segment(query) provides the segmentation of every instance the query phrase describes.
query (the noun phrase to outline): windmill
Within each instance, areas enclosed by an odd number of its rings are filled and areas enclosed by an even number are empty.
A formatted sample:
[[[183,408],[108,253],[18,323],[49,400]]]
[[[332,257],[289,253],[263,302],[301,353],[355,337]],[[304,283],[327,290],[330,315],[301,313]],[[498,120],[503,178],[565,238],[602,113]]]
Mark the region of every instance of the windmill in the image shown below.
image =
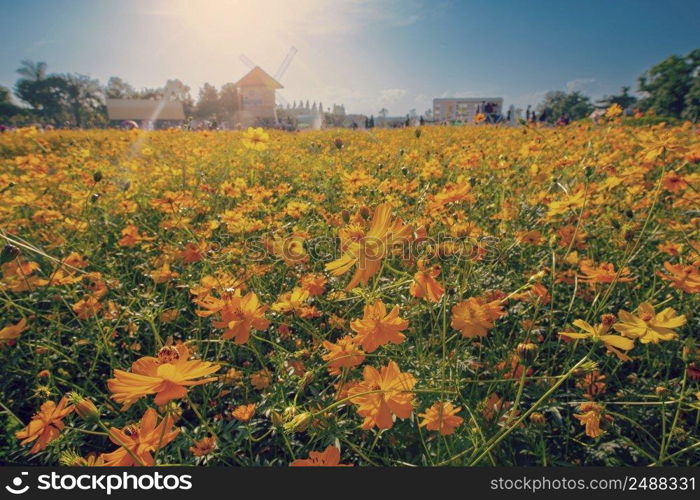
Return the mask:
[[[296,47],[291,47],[288,53],[275,74],[271,76],[242,53],[240,57],[242,62],[252,69],[235,84],[239,97],[239,122],[243,125],[251,125],[269,122],[277,124],[276,101],[277,96],[282,103],[287,104],[282,96],[276,95],[276,90],[283,88],[279,81],[288,68],[297,51]]]

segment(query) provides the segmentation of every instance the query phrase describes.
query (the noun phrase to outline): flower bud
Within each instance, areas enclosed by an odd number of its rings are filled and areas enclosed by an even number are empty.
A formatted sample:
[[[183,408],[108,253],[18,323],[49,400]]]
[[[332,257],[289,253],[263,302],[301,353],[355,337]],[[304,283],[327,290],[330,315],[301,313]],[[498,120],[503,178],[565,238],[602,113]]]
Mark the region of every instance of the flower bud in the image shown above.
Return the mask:
[[[100,419],[100,412],[91,400],[83,397],[77,393],[73,392],[69,395],[69,400],[74,404],[76,413],[84,420],[87,422]]]
[[[93,177],[94,182],[99,182],[103,179],[103,175],[101,171],[100,172],[99,170],[94,172]]]
[[[2,251],[0,254],[0,264],[3,264],[12,260],[13,260],[20,255],[20,250],[14,245],[8,243],[4,246]]]
[[[546,422],[546,418],[545,417],[542,413],[538,412],[533,412],[530,416],[530,421],[534,424],[539,426],[543,426]]]
[[[536,344],[530,342],[526,343],[519,343],[516,349],[516,352],[522,363],[526,365],[530,365],[534,361],[538,347]]]
[[[284,419],[282,415],[278,412],[276,411],[272,411],[270,415],[270,417],[271,421],[274,426],[279,427],[284,425]]]
[[[83,466],[87,465],[86,460],[75,452],[68,450],[61,453],[59,457],[59,463],[64,466]]]
[[[303,432],[306,430],[313,419],[313,414],[309,412],[304,412],[297,415],[284,425],[284,429],[286,433],[299,432]]]

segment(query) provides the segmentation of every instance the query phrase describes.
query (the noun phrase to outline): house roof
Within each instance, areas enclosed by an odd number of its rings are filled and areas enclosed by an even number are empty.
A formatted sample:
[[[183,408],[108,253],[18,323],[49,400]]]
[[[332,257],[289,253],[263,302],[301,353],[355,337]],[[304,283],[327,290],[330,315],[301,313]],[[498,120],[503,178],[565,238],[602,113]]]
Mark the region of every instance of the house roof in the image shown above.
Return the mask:
[[[106,99],[108,116],[110,120],[185,120],[185,117],[182,103],[178,101],[148,100],[143,99]]]
[[[284,87],[258,66],[257,66],[235,83],[235,87],[265,87],[271,89],[280,89]]]

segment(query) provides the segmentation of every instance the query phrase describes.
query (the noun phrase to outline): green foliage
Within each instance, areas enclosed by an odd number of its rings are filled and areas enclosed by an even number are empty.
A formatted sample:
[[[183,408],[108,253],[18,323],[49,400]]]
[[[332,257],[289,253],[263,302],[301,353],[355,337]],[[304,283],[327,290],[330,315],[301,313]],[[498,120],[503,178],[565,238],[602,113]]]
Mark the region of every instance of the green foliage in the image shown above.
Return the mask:
[[[587,117],[594,109],[589,97],[585,96],[579,91],[568,93],[561,91],[550,91],[545,95],[544,100],[538,107],[540,114],[544,112],[546,116],[547,121],[551,123],[555,122],[559,117],[568,116],[570,120],[579,120]]]
[[[637,97],[629,94],[630,86],[623,86],[621,89],[621,93],[617,95],[607,96],[597,102],[598,105],[602,108],[607,108],[613,104],[617,104],[624,110],[628,109],[635,105],[638,101]]]
[[[647,95],[641,102],[642,108],[654,110],[659,115],[688,118],[697,117],[699,113],[698,108],[700,85],[696,82],[700,68],[700,49],[696,49],[684,57],[673,55],[653,67],[649,71],[639,78],[639,90]]]

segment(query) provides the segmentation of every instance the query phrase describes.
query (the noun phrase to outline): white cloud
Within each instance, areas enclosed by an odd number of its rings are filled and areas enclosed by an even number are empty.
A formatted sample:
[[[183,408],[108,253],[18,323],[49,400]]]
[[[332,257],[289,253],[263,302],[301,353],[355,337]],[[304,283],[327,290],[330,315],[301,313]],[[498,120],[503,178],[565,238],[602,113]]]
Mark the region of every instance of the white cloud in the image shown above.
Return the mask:
[[[566,83],[566,90],[569,92],[574,92],[576,91],[583,92],[589,89],[596,83],[596,79],[592,77],[587,78],[578,78],[570,81]]]
[[[406,96],[408,92],[406,89],[398,88],[391,88],[389,89],[385,89],[380,91],[379,96],[379,102],[386,104],[392,104]]]

